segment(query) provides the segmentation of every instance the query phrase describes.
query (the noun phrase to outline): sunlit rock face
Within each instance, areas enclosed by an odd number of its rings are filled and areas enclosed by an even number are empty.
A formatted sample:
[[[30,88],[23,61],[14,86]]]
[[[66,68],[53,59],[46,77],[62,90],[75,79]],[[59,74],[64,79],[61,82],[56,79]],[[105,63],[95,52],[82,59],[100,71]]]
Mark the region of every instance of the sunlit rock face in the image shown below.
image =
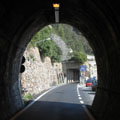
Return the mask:
[[[36,95],[43,91],[48,89],[53,86],[57,85],[59,81],[58,82],[58,78],[57,75],[59,74],[56,70],[61,68],[57,67],[57,69],[53,64],[52,66],[51,59],[49,57],[45,57],[43,61],[42,62],[41,58],[38,48],[30,48],[30,49],[25,51],[24,55],[26,59],[25,64],[24,62],[25,68],[25,72],[21,74],[21,79],[23,91],[25,88],[26,92],[23,94],[26,95],[29,93],[34,96],[35,95]]]

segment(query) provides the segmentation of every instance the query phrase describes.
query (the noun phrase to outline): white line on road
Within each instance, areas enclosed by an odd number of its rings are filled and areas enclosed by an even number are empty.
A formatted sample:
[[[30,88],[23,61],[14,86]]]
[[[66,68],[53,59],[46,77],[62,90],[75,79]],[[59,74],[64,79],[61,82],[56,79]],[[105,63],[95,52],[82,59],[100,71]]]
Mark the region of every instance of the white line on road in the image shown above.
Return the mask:
[[[81,100],[80,103],[83,104],[85,103]]]
[[[79,99],[81,104],[85,104],[84,103],[81,99],[82,99],[80,96],[79,90],[80,86],[81,85],[77,84],[77,89],[78,99]]]
[[[80,88],[81,87],[78,83],[78,88]]]
[[[80,100],[83,98],[79,97]]]
[[[77,92],[78,96],[80,96],[79,89],[79,84],[77,84]]]
[[[84,104],[83,107],[85,111],[90,119],[91,120],[95,120],[95,118],[94,118]],[[85,103],[81,100],[82,98],[80,96],[79,90],[80,86],[81,85],[77,84],[77,89],[78,99],[80,99],[80,103],[83,104]]]
[[[34,101],[29,104],[19,112],[9,120],[14,120],[19,116],[31,106],[38,100],[46,94],[54,89],[64,85],[65,84],[57,86],[56,86],[50,89],[42,94],[34,100],[32,100]]]

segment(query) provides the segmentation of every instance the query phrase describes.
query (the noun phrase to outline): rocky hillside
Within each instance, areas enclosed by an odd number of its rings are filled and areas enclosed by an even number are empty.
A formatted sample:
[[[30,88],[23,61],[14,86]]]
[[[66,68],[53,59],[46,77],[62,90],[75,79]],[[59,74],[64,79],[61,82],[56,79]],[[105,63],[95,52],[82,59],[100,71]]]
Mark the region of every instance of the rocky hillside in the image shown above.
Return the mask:
[[[54,24],[52,25],[51,25],[54,32],[56,34],[62,38],[68,47],[69,49],[70,47],[73,51],[82,52],[86,54],[93,54],[92,48],[90,46],[87,40],[80,31],[72,26],[71,26],[67,24]]]
[[[62,56],[62,61],[70,59],[69,58],[69,57],[68,54],[69,56],[69,51],[70,51],[68,47],[65,42],[61,39],[61,37],[55,34],[51,34],[51,37],[52,39],[62,51],[62,55],[61,58]]]

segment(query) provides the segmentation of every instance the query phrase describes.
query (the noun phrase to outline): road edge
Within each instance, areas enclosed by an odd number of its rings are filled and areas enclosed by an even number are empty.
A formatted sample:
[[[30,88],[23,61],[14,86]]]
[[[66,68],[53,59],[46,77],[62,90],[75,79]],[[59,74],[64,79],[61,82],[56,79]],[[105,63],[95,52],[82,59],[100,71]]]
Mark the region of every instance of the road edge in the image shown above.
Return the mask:
[[[25,111],[30,107],[38,100],[46,94],[51,91],[59,87],[66,85],[67,84],[60,84],[60,85],[53,87],[43,93],[35,99],[21,110],[13,116],[10,120],[14,120]]]

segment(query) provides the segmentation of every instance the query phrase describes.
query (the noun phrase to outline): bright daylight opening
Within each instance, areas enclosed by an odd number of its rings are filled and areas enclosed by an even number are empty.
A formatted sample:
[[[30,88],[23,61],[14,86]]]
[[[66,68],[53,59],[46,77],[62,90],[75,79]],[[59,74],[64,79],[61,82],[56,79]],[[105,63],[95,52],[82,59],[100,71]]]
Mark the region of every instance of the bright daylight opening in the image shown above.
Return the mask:
[[[22,90],[22,95],[24,100],[26,104],[35,99],[43,93],[54,88],[53,92],[53,94],[51,90],[50,92],[43,96],[40,101],[49,102],[55,102],[71,104],[79,104],[86,105],[90,107],[91,106],[94,99],[97,88],[97,79],[98,81],[97,72],[97,68],[95,58],[93,51],[85,37],[75,28],[69,25],[65,24],[52,24],[45,27],[33,36],[24,53],[25,61],[24,63],[23,63],[25,67],[25,71],[20,75]],[[46,96],[48,94],[50,95]]]

